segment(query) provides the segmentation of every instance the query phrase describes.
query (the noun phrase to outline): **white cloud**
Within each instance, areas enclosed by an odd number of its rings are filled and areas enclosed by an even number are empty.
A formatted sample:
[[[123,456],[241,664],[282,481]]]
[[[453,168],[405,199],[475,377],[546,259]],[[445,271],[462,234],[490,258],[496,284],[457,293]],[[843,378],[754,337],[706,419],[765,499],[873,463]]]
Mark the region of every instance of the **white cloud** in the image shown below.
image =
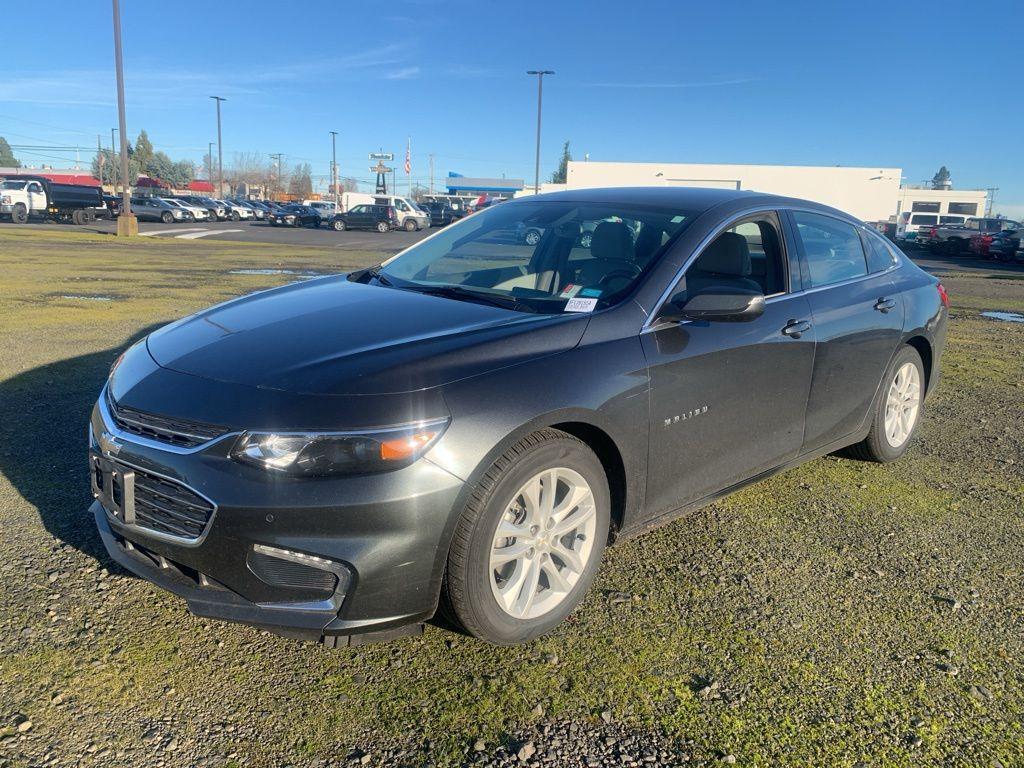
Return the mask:
[[[388,73],[384,75],[384,79],[393,80],[404,80],[413,79],[419,76],[420,72],[420,68],[417,66],[408,66]]]

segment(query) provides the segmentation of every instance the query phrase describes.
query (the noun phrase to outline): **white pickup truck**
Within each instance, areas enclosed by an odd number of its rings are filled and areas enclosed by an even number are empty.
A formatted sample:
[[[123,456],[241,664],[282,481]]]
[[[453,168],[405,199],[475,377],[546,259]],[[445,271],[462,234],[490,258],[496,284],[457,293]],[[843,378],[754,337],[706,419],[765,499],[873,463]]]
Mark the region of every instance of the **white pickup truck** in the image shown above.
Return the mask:
[[[57,183],[40,176],[19,175],[0,180],[0,216],[9,217],[15,223],[26,223],[30,217],[47,218],[82,224],[91,222],[106,212],[101,189],[96,186],[77,185]]]

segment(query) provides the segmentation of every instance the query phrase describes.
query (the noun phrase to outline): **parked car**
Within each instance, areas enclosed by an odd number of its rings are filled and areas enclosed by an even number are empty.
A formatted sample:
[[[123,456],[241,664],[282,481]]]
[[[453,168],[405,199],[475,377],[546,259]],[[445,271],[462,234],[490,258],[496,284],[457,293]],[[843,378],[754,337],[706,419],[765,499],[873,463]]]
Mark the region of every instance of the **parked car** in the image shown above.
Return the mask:
[[[256,205],[254,201],[235,198],[237,199],[232,200],[233,204],[240,206],[250,211],[251,218],[258,220],[265,218],[265,211],[260,207]]]
[[[431,226],[430,217],[428,213],[420,208],[408,198],[397,196],[374,195],[374,203],[380,205],[388,205],[395,209],[399,222],[399,227],[409,232],[417,231]]]
[[[330,221],[338,211],[336,206],[333,200],[308,200],[301,203],[316,210],[320,214],[323,221]]]
[[[254,218],[254,212],[249,208],[229,200],[217,200],[220,204],[224,205],[227,216],[227,218],[233,221],[250,220]]]
[[[1017,252],[1020,248],[1021,241],[1024,230],[1020,229],[1006,229],[992,234],[979,234],[971,238],[970,249],[972,253],[982,258],[988,258],[998,261],[1015,261]]]
[[[337,231],[352,229],[376,230],[383,233],[399,227],[399,221],[395,209],[387,205],[373,205],[364,204],[355,206],[345,213],[336,214],[330,221],[330,226]]]
[[[209,214],[206,208],[190,204],[178,198],[163,198],[167,203],[180,208],[186,212],[185,221],[200,221],[209,219]]]
[[[166,224],[181,222],[189,220],[186,209],[170,203],[163,199],[154,197],[146,197],[144,198],[136,198],[131,200],[132,213],[141,221],[161,221]]]
[[[301,227],[308,226],[319,227],[321,223],[320,214],[314,209],[296,204],[285,206],[282,210],[269,215],[268,220],[272,226],[288,226]]]
[[[443,227],[454,222],[459,218],[450,204],[446,202],[427,202],[419,206],[429,214],[431,227]]]
[[[97,186],[58,183],[41,176],[17,175],[0,180],[0,215],[10,218],[13,223],[20,224],[26,223],[30,217],[69,222],[80,225],[92,222],[106,211],[101,188]]]
[[[978,233],[985,234],[996,233],[1004,229],[1017,229],[1021,224],[1007,219],[995,217],[977,217],[968,219],[964,225],[944,226],[936,226],[926,231],[922,230],[918,233],[917,242],[935,253],[941,252],[951,255],[958,255],[968,249],[971,237]]]
[[[208,213],[208,220],[213,221],[224,220],[227,215],[225,207],[210,198],[202,196],[181,196],[177,198],[187,204],[205,209]]]
[[[594,580],[606,543],[651,528],[779,471],[845,447],[856,458],[888,463],[901,457],[913,439],[939,375],[949,304],[943,285],[861,221],[817,203],[737,190],[660,187],[574,190],[506,202],[449,227],[376,266],[250,294],[157,330],[118,357],[91,413],[89,445],[94,517],[106,551],[120,566],[186,599],[194,612],[339,646],[418,632],[439,607],[473,636],[504,645],[526,642],[552,629],[577,607]],[[533,249],[489,237],[520,222],[545,226],[545,235]],[[574,247],[585,224],[595,222],[590,250]]]
[[[433,202],[446,203],[451,207],[456,219],[460,219],[466,216],[468,212],[469,199],[465,197],[454,195],[429,194],[422,197],[422,203],[431,203]]]

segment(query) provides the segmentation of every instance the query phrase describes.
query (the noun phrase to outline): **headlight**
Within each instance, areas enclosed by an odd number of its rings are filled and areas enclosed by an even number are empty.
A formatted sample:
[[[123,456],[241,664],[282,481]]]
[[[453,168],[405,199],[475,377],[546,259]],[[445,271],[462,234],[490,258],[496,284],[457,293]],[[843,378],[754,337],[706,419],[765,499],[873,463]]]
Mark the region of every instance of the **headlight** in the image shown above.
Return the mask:
[[[0,199],[0,203],[5,204],[10,204],[12,199],[10,195],[6,195],[1,198]]]
[[[394,428],[353,432],[317,432],[287,433],[247,432],[240,436],[231,452],[233,459],[265,469],[302,477],[369,473],[392,470],[409,465],[423,454],[442,434],[448,423],[447,419],[405,425]]]

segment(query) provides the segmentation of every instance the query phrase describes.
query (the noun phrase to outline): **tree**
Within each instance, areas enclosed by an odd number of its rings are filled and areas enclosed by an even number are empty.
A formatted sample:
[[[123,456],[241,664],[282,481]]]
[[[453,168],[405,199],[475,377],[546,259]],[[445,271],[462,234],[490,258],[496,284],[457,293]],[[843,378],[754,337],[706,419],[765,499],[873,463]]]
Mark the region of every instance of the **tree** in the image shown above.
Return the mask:
[[[135,145],[133,156],[138,162],[141,169],[148,173],[148,167],[150,161],[154,155],[154,149],[144,128],[140,132]]]
[[[172,164],[171,172],[168,180],[175,189],[184,189],[195,179],[195,167],[192,161],[188,160],[181,160]]]
[[[312,172],[310,164],[297,164],[293,170],[291,179],[289,183],[288,191],[291,196],[302,198],[308,198],[312,193]]]
[[[951,177],[950,173],[944,164],[933,177],[931,183],[933,189],[943,189],[948,185]]]
[[[100,179],[103,184],[113,186],[119,185],[121,180],[120,173],[120,155],[112,153],[109,149],[102,149],[93,160],[92,167],[92,175]],[[129,158],[129,184],[135,184],[140,173],[138,162],[133,158]],[[104,158],[101,165],[100,157]]]
[[[567,140],[564,144],[561,158],[557,170],[551,175],[550,183],[565,184],[567,180],[568,163],[572,158],[570,151],[570,142]]]
[[[14,156],[9,144],[5,138],[0,135],[0,167],[20,167],[20,161]]]
[[[163,181],[170,182],[170,178],[174,172],[174,163],[165,152],[155,152],[143,167],[145,174],[151,178]]]

